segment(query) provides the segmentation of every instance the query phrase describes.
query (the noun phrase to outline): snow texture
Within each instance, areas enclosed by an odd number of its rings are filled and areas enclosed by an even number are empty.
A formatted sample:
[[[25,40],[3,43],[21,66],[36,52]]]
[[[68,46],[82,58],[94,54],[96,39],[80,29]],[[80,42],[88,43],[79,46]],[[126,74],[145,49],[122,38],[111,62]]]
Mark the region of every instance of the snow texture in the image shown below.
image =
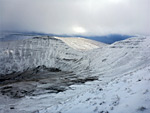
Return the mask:
[[[68,43],[74,42],[74,39],[69,41],[69,39],[61,41],[59,38],[43,37],[36,37],[32,39],[8,42],[0,42],[0,73],[2,75],[11,73],[14,71],[21,71],[41,65],[45,65],[47,67],[53,67],[58,68],[62,70],[73,71],[80,76],[88,76],[86,72],[90,72],[90,76],[98,76],[99,78],[97,81],[87,82],[81,85],[71,85],[69,90],[55,94],[45,94],[37,96],[27,96],[19,100],[11,99],[7,97],[0,95],[0,112],[5,113],[71,113],[142,113],[150,113],[150,56],[150,37],[139,36],[141,37],[135,37],[121,41],[115,43],[110,45],[106,45],[98,48],[94,45],[92,46],[89,44],[81,42],[85,46],[89,49],[90,45],[92,50],[86,51],[81,51],[84,48],[79,48],[80,50],[78,52],[79,43],[70,44]],[[72,45],[73,48],[68,47]],[[12,107],[15,109],[8,109]],[[97,49],[92,49],[96,47]],[[80,43],[80,39],[78,40]]]
[[[39,66],[44,65],[47,67],[53,67],[58,68],[64,71],[80,71],[85,69],[88,68],[88,65],[87,65],[89,61],[87,57],[83,53],[73,49],[66,45],[65,43],[58,39],[49,37],[33,37],[35,38],[31,39],[12,41],[0,42],[0,74],[4,75],[9,74],[15,72],[22,72],[27,69],[30,68],[38,67]],[[80,68],[77,67],[80,66]]]

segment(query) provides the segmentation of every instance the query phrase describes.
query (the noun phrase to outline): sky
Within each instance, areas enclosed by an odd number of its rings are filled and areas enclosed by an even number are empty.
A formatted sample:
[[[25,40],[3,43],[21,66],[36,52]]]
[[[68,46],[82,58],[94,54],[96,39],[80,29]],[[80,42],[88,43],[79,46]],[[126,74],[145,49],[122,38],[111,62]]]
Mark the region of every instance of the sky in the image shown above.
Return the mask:
[[[28,31],[31,32],[31,31],[47,33],[60,34],[73,34],[88,35],[86,36],[93,35],[105,35],[114,34],[137,35],[150,35],[150,0],[0,0],[0,30]]]

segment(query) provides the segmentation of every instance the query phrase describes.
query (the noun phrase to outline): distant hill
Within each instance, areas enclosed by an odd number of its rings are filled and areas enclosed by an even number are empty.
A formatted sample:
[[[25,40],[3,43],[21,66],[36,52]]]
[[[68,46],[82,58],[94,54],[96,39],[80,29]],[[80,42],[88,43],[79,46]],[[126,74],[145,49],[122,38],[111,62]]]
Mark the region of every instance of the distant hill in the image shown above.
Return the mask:
[[[92,40],[83,38],[77,37],[79,38],[73,37],[64,38],[62,37],[54,37],[61,40],[71,47],[77,50],[89,50],[97,48],[101,48],[107,45],[108,44],[101,43],[103,42],[99,42]]]
[[[60,34],[61,35],[55,34],[42,33],[38,32],[13,32],[7,31],[3,33],[4,34],[0,36],[0,41],[4,41],[15,40],[19,40],[23,38],[23,39],[30,38],[33,36],[49,36],[64,37],[79,37],[83,38],[90,39],[101,42],[108,44],[111,44],[117,41],[123,40],[131,37],[135,37],[134,36],[126,35],[114,34],[99,36],[90,36],[78,35],[74,35]],[[21,37],[17,36],[16,38],[16,35],[22,35]]]

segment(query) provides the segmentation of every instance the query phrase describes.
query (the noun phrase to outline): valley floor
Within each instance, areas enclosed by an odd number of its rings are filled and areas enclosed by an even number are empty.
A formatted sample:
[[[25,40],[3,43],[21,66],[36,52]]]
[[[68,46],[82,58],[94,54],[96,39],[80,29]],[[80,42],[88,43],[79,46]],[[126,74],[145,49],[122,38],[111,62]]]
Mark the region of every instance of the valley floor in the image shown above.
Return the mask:
[[[30,113],[31,111],[35,113],[128,113],[126,112],[133,113],[149,113],[150,111],[150,86],[149,88],[150,80],[150,66],[146,66],[146,67],[141,68],[125,74],[113,77],[104,77],[92,82],[86,82],[85,84],[75,85],[71,85],[69,90],[55,94],[45,94],[37,96],[27,96],[24,98],[20,100],[15,99],[11,99],[7,97],[3,98],[3,96],[0,96],[1,103],[0,106],[0,113]]]

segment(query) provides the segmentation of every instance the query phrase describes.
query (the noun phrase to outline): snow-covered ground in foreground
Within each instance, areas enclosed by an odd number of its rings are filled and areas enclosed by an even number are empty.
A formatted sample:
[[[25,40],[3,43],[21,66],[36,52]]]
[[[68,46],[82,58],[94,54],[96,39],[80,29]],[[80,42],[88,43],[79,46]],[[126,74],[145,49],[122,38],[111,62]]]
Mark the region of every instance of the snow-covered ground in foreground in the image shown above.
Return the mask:
[[[26,68],[32,68],[40,65],[44,65],[48,67],[55,67],[64,70],[74,71],[74,73],[78,73],[78,76],[98,76],[100,79],[92,82],[87,82],[83,84],[79,85],[71,85],[68,90],[63,92],[46,94],[35,96],[27,96],[23,98],[19,99],[13,99],[6,96],[0,95],[0,113],[142,113],[150,113],[150,56],[150,37],[141,37],[132,38],[109,45],[105,46],[95,49],[87,51],[81,51],[75,50],[69,47],[79,47],[79,43],[74,43],[73,46],[65,43],[70,43],[74,42],[72,39],[64,43],[58,39],[45,37],[41,38],[30,39],[21,41],[16,41],[10,42],[0,43],[0,73],[5,74],[10,73],[11,70],[16,71],[22,71]],[[80,44],[90,47],[88,43],[83,43],[83,39]],[[95,48],[94,44],[92,47]],[[78,41],[80,42],[80,38]]]
[[[80,94],[79,94],[62,102],[57,105],[52,105],[52,106],[42,110],[38,113],[149,113],[150,111],[150,85],[149,87],[150,81],[150,66],[146,66],[148,67],[141,68],[129,73],[113,78],[108,82],[105,81],[106,78],[102,79],[102,81],[98,81],[94,83],[86,83],[83,87],[82,85],[80,91],[81,89]],[[89,86],[87,85],[91,85],[94,87],[90,88],[83,91],[82,92],[82,88]],[[81,86],[79,86],[72,86],[72,88],[77,88]]]

